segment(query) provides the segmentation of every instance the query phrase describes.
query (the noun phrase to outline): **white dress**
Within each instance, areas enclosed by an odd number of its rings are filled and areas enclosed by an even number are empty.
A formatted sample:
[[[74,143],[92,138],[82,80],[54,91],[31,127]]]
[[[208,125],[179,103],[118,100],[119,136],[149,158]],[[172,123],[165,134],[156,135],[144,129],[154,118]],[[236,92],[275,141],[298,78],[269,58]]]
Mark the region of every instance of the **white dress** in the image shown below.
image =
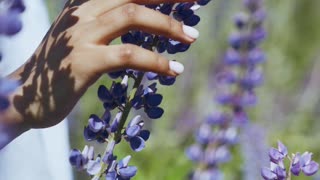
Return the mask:
[[[69,147],[68,136],[67,122],[63,120],[63,122],[51,128],[38,130],[31,130],[21,135],[0,151],[0,180],[73,180],[71,168],[68,162]],[[5,37],[0,37],[0,50],[3,54],[3,59],[0,63],[0,71],[2,75],[8,74],[20,66],[29,58],[36,48],[49,28],[50,25],[46,8],[42,0],[25,0],[26,10],[22,15],[23,27],[22,31],[18,34],[11,38]]]

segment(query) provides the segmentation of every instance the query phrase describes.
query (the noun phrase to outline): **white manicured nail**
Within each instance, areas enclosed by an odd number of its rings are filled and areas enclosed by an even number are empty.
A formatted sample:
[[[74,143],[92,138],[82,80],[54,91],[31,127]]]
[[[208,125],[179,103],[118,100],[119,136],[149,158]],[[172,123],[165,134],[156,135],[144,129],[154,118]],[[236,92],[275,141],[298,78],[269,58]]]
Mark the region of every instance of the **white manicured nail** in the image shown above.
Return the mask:
[[[197,39],[199,36],[199,32],[198,30],[194,28],[189,26],[183,25],[183,30],[185,34],[194,39]]]
[[[176,61],[170,61],[169,64],[170,69],[175,72],[175,73],[180,74],[184,71],[184,67],[183,64],[180,63]]]
[[[196,11],[201,8],[201,6],[196,4],[194,5],[190,8],[191,10]]]

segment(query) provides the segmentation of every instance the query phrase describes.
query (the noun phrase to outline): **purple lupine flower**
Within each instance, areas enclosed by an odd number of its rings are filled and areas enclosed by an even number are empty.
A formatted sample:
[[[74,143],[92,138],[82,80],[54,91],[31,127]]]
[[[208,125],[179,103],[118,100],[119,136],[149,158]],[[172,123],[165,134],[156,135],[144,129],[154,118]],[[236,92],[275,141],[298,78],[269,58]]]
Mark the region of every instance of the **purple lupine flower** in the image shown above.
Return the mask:
[[[315,174],[318,170],[319,168],[319,164],[316,162],[311,160],[312,156],[312,153],[306,152],[301,155],[298,153],[295,154],[291,163],[291,167],[290,170],[294,175],[299,176],[301,170],[306,176],[311,176]]]
[[[172,85],[176,81],[176,77],[165,76],[150,72],[145,73],[131,69],[124,69],[109,73],[109,76],[114,79],[122,78],[121,82],[114,81],[109,89],[102,84],[98,89],[98,98],[103,104],[105,111],[103,116],[92,115],[89,117],[88,124],[84,129],[84,136],[87,141],[96,141],[107,145],[105,152],[101,159],[99,154],[96,159],[87,160],[86,156],[78,150],[73,150],[70,155],[70,163],[78,169],[86,170],[88,174],[93,176],[92,180],[97,180],[104,176],[108,180],[128,180],[135,176],[137,169],[135,166],[129,166],[130,155],[119,161],[118,162],[114,152],[115,146],[121,142],[127,142],[133,151],[139,151],[143,150],[150,135],[150,131],[142,128],[144,128],[144,122],[139,115],[135,116],[130,122],[126,124],[129,114],[132,109],[143,110],[150,119],[158,119],[163,115],[164,111],[160,106],[163,98],[161,94],[157,93],[157,83],[151,81],[157,81],[163,85]],[[188,50],[190,46],[163,36],[146,33],[138,30],[133,30],[121,36],[122,42],[133,44],[152,51],[157,51],[160,53],[166,52],[172,54]],[[192,26],[198,24],[201,18],[194,12],[211,0],[206,0],[195,3],[174,3],[155,5],[148,5],[147,7],[168,15],[176,19],[186,25]],[[223,161],[226,154],[221,150],[215,152],[216,161]],[[111,111],[116,109],[117,113],[111,122]],[[146,79],[144,84],[142,79]],[[132,79],[132,83],[127,82]]]
[[[142,116],[138,115],[130,121],[126,129],[125,134],[126,137],[124,138],[130,143],[130,147],[135,151],[138,152],[144,149],[145,145],[145,141],[146,141],[149,139],[150,133],[148,130],[142,130],[144,123],[141,119],[141,117]]]
[[[104,104],[105,109],[109,109],[111,110],[115,109],[119,105],[126,103],[127,87],[121,83],[113,83],[109,90],[105,87],[106,86],[101,85],[98,90],[98,96],[99,98]]]
[[[21,13],[26,9],[22,0],[5,0],[0,2],[0,36],[4,35],[7,36],[11,36],[17,34],[22,28],[22,23],[20,19],[20,17]],[[3,111],[8,108],[10,104],[8,99],[8,95],[14,91],[19,85],[20,83],[16,81],[9,79],[4,78],[0,78],[0,112]],[[0,62],[2,58],[2,53],[0,51]]]
[[[277,163],[281,161],[286,157],[276,149],[275,148],[271,148],[269,151],[269,156],[271,161],[275,163]]]
[[[87,141],[93,141],[95,140],[101,143],[104,143],[107,138],[109,137],[110,129],[110,124],[109,126],[110,118],[110,111],[106,111],[102,121],[97,115],[91,115],[88,121],[88,127],[87,125],[84,129],[84,136]]]
[[[284,167],[283,163],[275,164],[271,162],[270,164],[270,168],[263,167],[261,170],[261,176],[266,180],[283,180],[287,177],[285,168]]]
[[[121,160],[117,163],[115,160],[111,163],[106,172],[106,180],[114,180],[129,179],[136,175],[137,169],[135,166],[128,166],[128,164],[131,158],[131,156],[127,156]]]
[[[94,175],[101,171],[101,163],[100,165],[101,158],[98,156],[95,160],[94,157],[94,149],[91,145],[90,147],[86,146],[85,146],[82,152],[76,149],[73,149],[70,154],[69,160],[71,164],[71,165],[75,166],[78,170],[82,170],[86,169],[87,173],[91,175]]]
[[[157,94],[156,91],[157,91],[156,87],[156,83],[153,83],[145,89],[143,89],[143,86],[139,86],[135,95],[131,102],[132,106],[136,109],[139,109],[143,107],[145,112],[149,118],[153,119],[157,119],[161,117],[163,115],[164,111],[159,105],[161,104],[163,98],[161,94]]]
[[[200,179],[205,177],[215,179],[213,174],[217,172],[221,173],[219,170],[219,165],[230,161],[232,157],[229,151],[229,147],[237,143],[239,127],[243,127],[249,122],[249,118],[247,114],[247,108],[254,106],[258,100],[254,89],[263,83],[263,74],[259,66],[265,59],[264,54],[259,47],[266,34],[262,25],[265,15],[263,10],[263,0],[252,0],[252,2],[243,2],[247,13],[240,13],[235,16],[234,24],[238,31],[231,34],[228,41],[230,46],[223,57],[222,61],[223,66],[216,76],[216,81],[217,93],[215,99],[216,103],[223,107],[224,111],[215,113],[205,121],[201,123],[200,127],[196,134],[196,143],[186,150],[187,156],[198,164],[199,168],[195,168],[190,177],[192,180]],[[264,169],[265,174],[269,176],[286,177],[282,166],[278,165],[275,169]],[[285,150],[282,145],[278,150],[270,152],[273,158],[278,163],[285,154]],[[201,3],[205,4],[207,1],[201,1]]]
[[[18,81],[5,78],[0,78],[0,112],[3,111],[9,107],[10,103],[8,99],[8,96],[21,84]]]
[[[291,163],[291,167],[290,169],[291,173],[295,175],[295,176],[299,176],[301,169],[300,160],[301,156],[300,153],[296,153],[293,158]]]
[[[283,179],[291,175],[291,173],[296,176],[299,176],[301,171],[307,176],[311,176],[318,172],[319,166],[320,165],[316,162],[312,160],[312,153],[308,152],[303,153],[301,156],[299,152],[291,155],[293,156],[289,158],[287,148],[282,142],[278,141],[278,149],[272,148],[270,149],[269,154],[271,167],[269,168],[263,167],[261,170],[261,174],[263,178],[267,180],[278,179]],[[285,159],[290,161],[290,171],[287,172],[284,163]]]
[[[22,28],[22,23],[20,19],[20,14],[26,9],[22,0],[5,0],[1,2],[0,3],[0,35],[4,35],[11,36],[17,34]]]
[[[273,180],[277,179],[277,177],[276,173],[269,168],[263,167],[261,171],[261,173],[262,177],[266,180]]]

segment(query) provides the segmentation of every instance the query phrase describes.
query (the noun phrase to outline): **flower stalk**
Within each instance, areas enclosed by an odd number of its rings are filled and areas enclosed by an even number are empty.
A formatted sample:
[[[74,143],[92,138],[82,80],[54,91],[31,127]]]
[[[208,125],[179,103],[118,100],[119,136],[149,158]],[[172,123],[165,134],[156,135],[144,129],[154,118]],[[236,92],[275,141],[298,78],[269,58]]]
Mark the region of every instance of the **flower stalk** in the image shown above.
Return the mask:
[[[70,163],[80,170],[86,170],[89,175],[93,176],[93,180],[97,180],[104,176],[107,180],[130,179],[136,175],[137,171],[137,167],[128,165],[131,158],[130,154],[119,161],[114,154],[115,146],[119,143],[124,141],[128,142],[132,150],[138,152],[144,149],[146,141],[149,139],[150,131],[144,129],[144,120],[142,120],[140,115],[135,116],[129,121],[129,114],[133,109],[137,110],[142,109],[150,119],[158,119],[163,115],[164,111],[160,106],[163,96],[157,92],[157,83],[151,81],[158,81],[160,84],[170,86],[176,81],[175,77],[165,76],[160,75],[150,72],[141,72],[130,69],[126,69],[115,72],[108,73],[112,79],[122,78],[122,82],[113,82],[110,88],[101,85],[98,90],[98,97],[102,102],[105,109],[104,115],[100,118],[96,115],[92,114],[88,121],[88,125],[84,130],[84,136],[87,141],[96,141],[103,144],[108,144],[103,155],[99,155],[95,158],[93,151],[93,147],[86,147],[81,153],[78,149],[71,150]],[[160,35],[155,35],[139,31],[130,31],[121,37],[122,42],[136,45],[152,51],[156,51],[160,53],[166,52],[171,54],[188,51],[190,45],[179,42]],[[200,17],[193,12],[200,7],[207,4],[210,0],[200,0],[196,3],[181,3],[171,4],[149,5],[147,7],[173,17],[184,24],[189,26],[193,26],[199,23]],[[119,110],[111,122],[111,111],[115,109]],[[131,88],[128,87],[128,79],[134,82]],[[147,79],[146,83],[142,83],[143,79]]]

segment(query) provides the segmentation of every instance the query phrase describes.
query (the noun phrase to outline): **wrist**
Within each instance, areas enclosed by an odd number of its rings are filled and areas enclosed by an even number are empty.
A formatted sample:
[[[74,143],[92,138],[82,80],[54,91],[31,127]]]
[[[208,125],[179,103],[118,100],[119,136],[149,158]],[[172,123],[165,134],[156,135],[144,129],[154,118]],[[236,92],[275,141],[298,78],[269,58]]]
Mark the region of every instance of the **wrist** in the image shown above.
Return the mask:
[[[17,92],[21,86],[16,89],[16,91],[9,95],[8,99],[10,103],[9,107],[6,109],[0,112],[0,149],[1,149],[13,140],[24,132],[30,129],[30,126],[27,120],[23,116],[23,115],[18,112],[14,104],[14,99],[17,94]]]

